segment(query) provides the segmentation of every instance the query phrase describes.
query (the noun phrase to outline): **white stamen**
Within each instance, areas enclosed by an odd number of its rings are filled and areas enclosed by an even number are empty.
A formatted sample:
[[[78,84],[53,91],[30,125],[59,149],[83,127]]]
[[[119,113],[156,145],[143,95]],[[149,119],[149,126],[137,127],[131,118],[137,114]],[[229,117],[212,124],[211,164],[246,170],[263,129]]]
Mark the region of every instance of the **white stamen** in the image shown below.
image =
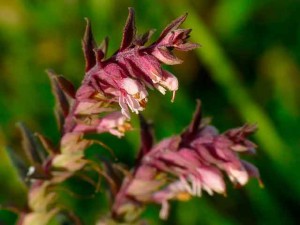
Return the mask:
[[[191,195],[195,196],[197,193],[197,181],[196,177],[192,176],[190,176],[190,179],[192,183],[192,191]]]
[[[119,98],[119,104],[121,108],[121,113],[129,119],[130,119],[130,114],[128,108],[128,107],[123,96],[121,95]]]
[[[213,191],[206,185],[203,185],[203,189],[210,195],[212,196],[213,195]]]
[[[166,200],[162,202],[162,207],[160,211],[159,215],[161,219],[167,219],[169,210],[169,206],[168,201],[166,201]]]
[[[201,197],[202,193],[201,187],[201,183],[199,179],[196,181],[197,185],[197,196],[200,197]]]
[[[137,114],[140,113],[138,112],[141,107],[140,106],[137,100],[132,97],[133,96],[127,95],[125,98],[126,101],[129,107],[132,111],[133,112]]]
[[[187,192],[191,194],[192,192],[192,190],[189,184],[184,177],[181,176],[180,179],[181,182]]]
[[[154,71],[150,71],[150,74],[154,76],[152,76],[150,77],[152,81],[154,84],[160,82],[161,80],[161,75],[157,73]]]
[[[35,170],[36,170],[34,166],[30,166],[28,169],[27,175],[28,177],[34,174]]]
[[[156,87],[158,91],[162,93],[164,96],[166,92],[166,91],[167,90],[160,85],[158,84],[153,85]]]

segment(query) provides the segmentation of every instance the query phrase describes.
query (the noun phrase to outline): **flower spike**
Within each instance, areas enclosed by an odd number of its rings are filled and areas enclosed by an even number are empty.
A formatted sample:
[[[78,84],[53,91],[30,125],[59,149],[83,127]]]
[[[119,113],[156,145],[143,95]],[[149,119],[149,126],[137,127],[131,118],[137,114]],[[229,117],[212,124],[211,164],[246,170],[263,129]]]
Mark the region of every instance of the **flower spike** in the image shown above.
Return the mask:
[[[187,42],[191,30],[177,29],[183,23],[186,18],[187,14],[183,15],[172,22],[162,33],[159,40],[148,46],[144,46],[154,31],[150,30],[140,37],[136,35],[134,12],[133,8],[129,8],[129,14],[124,28],[122,41],[119,50],[110,58],[103,60],[106,52],[106,47],[94,49],[96,56],[96,64],[87,71],[82,85],[76,94],[80,101],[96,101],[92,97],[99,95],[109,98],[112,103],[118,103],[121,109],[123,115],[130,119],[130,111],[137,114],[145,109],[148,98],[147,88],[156,89],[163,94],[168,90],[173,92],[171,100],[173,103],[175,94],[178,89],[178,81],[176,77],[169,72],[162,69],[162,63],[172,65],[181,63],[182,61],[172,54],[173,47],[179,50],[187,51],[197,47],[199,45]],[[85,39],[89,40],[90,45],[94,46],[89,22],[88,25]],[[101,46],[106,46],[106,42]]]
[[[29,185],[27,210],[22,210],[18,225],[47,224],[56,214],[64,213],[65,208],[57,202],[60,195],[58,191],[61,183],[76,175],[96,187],[98,192],[102,176],[110,188],[111,212],[96,224],[140,224],[139,217],[146,204],[153,203],[161,205],[160,218],[167,219],[169,211],[169,202],[173,200],[186,201],[195,196],[200,198],[204,191],[210,195],[216,193],[226,195],[225,175],[236,186],[244,186],[252,176],[261,182],[258,169],[250,163],[241,159],[242,154],[255,153],[256,145],[247,138],[256,130],[256,125],[246,125],[221,133],[202,118],[200,99],[197,102],[197,106],[191,122],[183,132],[155,143],[151,125],[140,113],[146,108],[148,100],[148,89],[156,89],[164,95],[167,91],[172,92],[172,103],[179,86],[177,77],[163,68],[163,64],[172,65],[184,62],[173,54],[173,49],[181,51],[189,51],[200,46],[188,41],[192,30],[179,28],[186,18],[186,13],[169,24],[161,33],[158,40],[149,45],[146,45],[155,30],[151,30],[141,35],[136,34],[134,9],[129,7],[129,14],[123,32],[120,48],[110,57],[106,58],[108,43],[108,37],[98,46],[94,40],[90,21],[86,19],[86,28],[82,43],[82,47],[85,60],[85,75],[80,87],[76,90],[71,82],[49,70],[47,71],[56,101],[55,110],[61,134],[59,142],[55,143],[39,133],[32,134],[23,124],[19,124],[23,139],[22,144],[28,159],[23,162],[13,151],[9,151],[12,161],[19,170],[20,175]],[[139,114],[141,143],[134,167],[128,168],[116,161],[116,156],[112,154],[113,159],[99,154],[98,160],[90,160],[85,151],[91,146],[96,145],[113,152],[107,145],[93,136],[108,133],[121,139],[132,128],[130,122],[131,112]],[[100,175],[97,182],[82,173],[91,168]],[[72,213],[67,214],[79,223]]]
[[[260,176],[257,168],[250,163],[240,159],[240,154],[251,151],[256,146],[246,137],[254,132],[254,126],[247,126],[230,130],[221,134],[213,126],[203,123],[201,115],[201,106],[200,101],[197,101],[197,105],[192,122],[186,130],[179,135],[168,138],[163,140],[150,149],[142,158],[132,174],[132,176],[125,180],[117,198],[113,209],[116,214],[122,212],[122,205],[131,205],[133,207],[140,207],[140,203],[156,203],[162,205],[160,216],[163,219],[167,219],[169,208],[169,200],[176,200],[185,201],[194,196],[201,197],[203,190],[212,196],[215,193],[226,194],[226,188],[223,173],[227,175],[234,185],[242,186],[246,184],[251,177],[257,178],[260,182]],[[236,151],[236,149],[243,149],[243,151]]]

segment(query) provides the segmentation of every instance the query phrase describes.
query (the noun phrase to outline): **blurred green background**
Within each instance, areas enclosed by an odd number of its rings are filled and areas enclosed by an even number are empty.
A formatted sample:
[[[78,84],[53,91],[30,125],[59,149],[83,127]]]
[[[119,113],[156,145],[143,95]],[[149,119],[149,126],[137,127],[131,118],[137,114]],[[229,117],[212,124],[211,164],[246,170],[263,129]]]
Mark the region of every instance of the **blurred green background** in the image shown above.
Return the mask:
[[[154,121],[156,134],[158,140],[181,131],[189,121],[195,106],[195,99],[199,97],[203,101],[204,114],[213,118],[213,123],[222,131],[246,123],[257,123],[260,129],[253,138],[259,147],[257,156],[250,159],[259,167],[265,188],[261,189],[256,180],[251,180],[245,188],[235,189],[228,185],[228,196],[204,196],[186,203],[173,203],[168,221],[158,221],[159,207],[150,207],[143,215],[153,224],[220,225],[249,224],[300,224],[299,214],[300,206],[300,150],[300,93],[300,1],[296,0],[194,0],[139,0],[22,0],[0,0],[0,175],[0,207],[13,206],[25,206],[26,192],[8,158],[4,146],[13,146],[17,151],[20,136],[15,127],[16,121],[24,121],[31,129],[42,133],[56,141],[59,137],[53,114],[54,99],[51,93],[51,88],[44,70],[49,67],[64,75],[78,86],[84,74],[84,62],[81,50],[81,40],[85,26],[84,16],[90,18],[98,43],[106,36],[110,37],[109,54],[113,53],[117,48],[121,40],[122,27],[126,19],[128,6],[134,7],[136,11],[138,29],[141,33],[150,28],[156,28],[158,34],[168,22],[185,12],[190,14],[183,26],[193,29],[192,40],[201,44],[201,48],[191,53],[180,53],[179,57],[185,60],[184,64],[168,68],[180,79],[180,87],[174,104],[170,103],[170,94],[165,97],[151,91],[149,104],[145,115]],[[103,193],[99,192],[93,199],[74,198],[66,193],[62,201],[78,215],[85,224],[93,224],[97,218],[105,212]],[[129,133],[124,140],[111,139],[108,135],[103,137],[114,149],[120,160],[132,165],[138,144],[138,128]],[[0,224],[13,224],[16,216],[4,208],[0,208]],[[89,194],[91,188],[79,181],[75,182],[82,195]],[[137,125],[136,117],[132,122]]]

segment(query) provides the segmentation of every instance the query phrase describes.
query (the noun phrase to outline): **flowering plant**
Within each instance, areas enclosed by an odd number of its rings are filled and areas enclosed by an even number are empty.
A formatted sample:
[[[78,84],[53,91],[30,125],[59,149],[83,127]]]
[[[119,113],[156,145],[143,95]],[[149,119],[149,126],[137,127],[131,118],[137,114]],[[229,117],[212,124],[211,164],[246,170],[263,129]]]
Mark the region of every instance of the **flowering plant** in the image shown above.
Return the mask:
[[[259,179],[259,173],[256,167],[240,158],[240,154],[254,154],[256,145],[246,138],[256,130],[255,125],[247,125],[221,133],[205,119],[202,118],[200,101],[198,101],[194,116],[190,124],[182,133],[154,143],[153,133],[147,120],[139,113],[146,108],[148,100],[148,89],[156,89],[163,94],[170,90],[173,94],[171,101],[175,100],[175,94],[178,89],[178,80],[173,74],[162,68],[161,64],[172,65],[183,63],[173,54],[173,50],[188,51],[195,49],[200,45],[188,41],[191,30],[178,28],[186,20],[187,14],[172,21],[161,33],[156,41],[148,45],[146,44],[155,30],[151,30],[142,35],[136,35],[134,10],[129,7],[129,15],[126,22],[120,47],[111,57],[106,58],[108,39],[104,40],[98,47],[94,40],[90,23],[88,20],[82,45],[86,63],[85,68],[85,75],[80,87],[76,90],[70,81],[52,71],[48,71],[56,101],[55,112],[61,134],[60,143],[54,144],[42,134],[33,134],[23,124],[19,124],[23,137],[23,147],[27,155],[29,166],[12,154],[12,159],[20,169],[20,173],[28,185],[28,207],[22,211],[18,221],[19,225],[35,225],[47,224],[56,214],[65,213],[79,224],[79,219],[71,212],[65,212],[65,208],[58,203],[56,188],[63,182],[90,167],[102,176],[108,187],[111,206],[106,215],[99,218],[98,224],[141,224],[140,215],[147,204],[154,203],[161,205],[160,218],[167,219],[170,200],[188,200],[194,196],[200,197],[203,191],[211,195],[215,193],[226,194],[224,175],[237,186],[245,185],[251,176]],[[130,122],[131,112],[139,114],[141,131],[141,145],[134,167],[129,169],[114,161],[104,161],[100,164],[87,159],[83,153],[90,145],[100,145],[110,151],[110,148],[100,141],[89,138],[88,133],[96,134],[109,133],[120,138],[132,128]],[[95,183],[98,191],[99,183]]]

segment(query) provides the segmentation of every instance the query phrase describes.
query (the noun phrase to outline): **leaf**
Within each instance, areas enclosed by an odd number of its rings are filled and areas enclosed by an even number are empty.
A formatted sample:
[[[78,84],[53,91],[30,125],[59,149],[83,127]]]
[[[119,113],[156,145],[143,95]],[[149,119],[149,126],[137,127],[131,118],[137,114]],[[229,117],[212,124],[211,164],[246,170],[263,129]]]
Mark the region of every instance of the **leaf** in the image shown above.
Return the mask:
[[[57,123],[58,129],[61,133],[63,133],[64,127],[64,123],[65,119],[61,110],[62,109],[56,108],[55,108],[54,112]]]
[[[195,111],[191,122],[187,129],[181,134],[182,140],[185,142],[189,142],[189,139],[194,135],[195,135],[198,130],[202,120],[202,112],[201,102],[198,98],[197,100],[197,104],[196,109]]]
[[[135,37],[136,32],[135,23],[134,12],[133,8],[129,7],[129,13],[123,32],[123,36],[120,48],[120,52],[121,51],[131,46],[132,43]]]
[[[55,76],[55,78],[60,87],[63,91],[63,92],[69,96],[74,99],[75,97],[76,92],[75,88],[71,82],[62,76]]]
[[[96,47],[96,43],[93,36],[92,31],[91,24],[89,20],[90,19],[85,18],[87,25],[86,23],[86,27],[84,37],[82,41],[82,47],[85,59],[86,64],[85,66],[85,70],[86,72],[92,68],[96,63],[96,59],[94,54],[94,50]]]
[[[38,145],[34,138],[34,136],[30,130],[22,123],[17,123],[17,126],[21,132],[22,138],[22,145],[26,155],[31,163],[32,164],[42,164],[42,160],[41,153]]]
[[[64,118],[66,118],[69,112],[69,101],[64,91],[59,84],[59,82],[57,78],[58,76],[51,70],[46,70],[47,73],[51,82],[52,89],[52,93],[54,94],[56,100],[55,113],[59,129],[62,130],[64,121]],[[70,89],[69,92],[72,88],[69,85],[65,79],[63,82],[61,78],[61,85],[68,89]]]
[[[53,143],[46,137],[39,133],[35,133],[35,136],[38,137],[39,140],[44,148],[48,153],[49,155],[53,155],[59,153],[59,150],[58,149],[54,147]]]

